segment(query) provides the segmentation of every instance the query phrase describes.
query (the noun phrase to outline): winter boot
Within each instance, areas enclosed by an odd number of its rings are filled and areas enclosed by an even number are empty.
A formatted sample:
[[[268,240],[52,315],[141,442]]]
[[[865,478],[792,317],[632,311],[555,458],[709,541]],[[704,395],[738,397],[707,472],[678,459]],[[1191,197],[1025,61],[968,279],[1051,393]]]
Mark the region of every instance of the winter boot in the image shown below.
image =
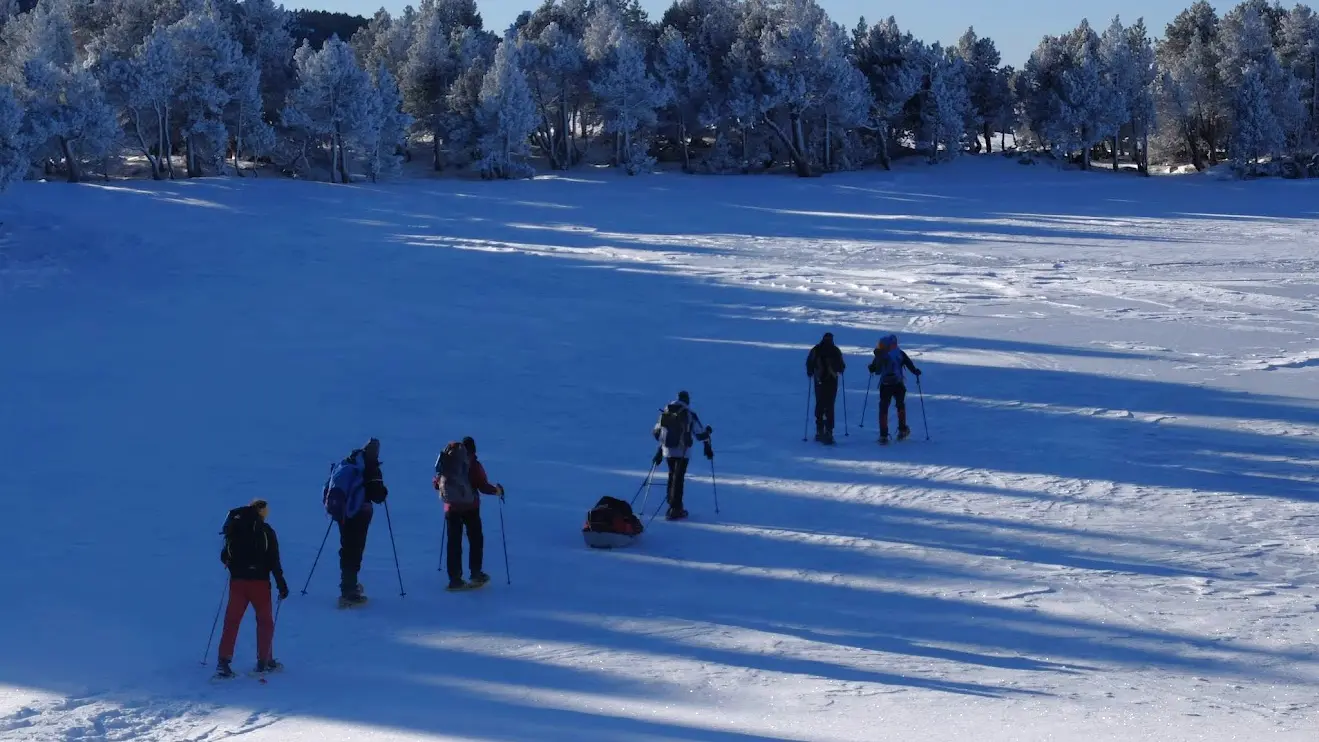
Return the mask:
[[[273,658],[266,660],[258,660],[255,672],[261,674],[267,674],[280,671],[284,668],[283,664]]]
[[[235,677],[235,674],[231,667],[231,660],[222,658],[218,660],[216,672],[213,677],[217,679],[229,679]]]
[[[910,430],[907,426],[903,425],[898,428],[897,440],[901,441],[905,439],[910,436]]]
[[[666,514],[666,520],[670,520],[670,521],[683,519],[688,517],[689,513],[685,508],[669,508]]]
[[[883,445],[887,445],[890,439],[889,434],[887,430],[881,430],[879,440],[878,442]]]
[[[820,439],[823,443],[831,445],[835,443],[833,432],[832,430],[826,430],[824,433],[822,438]]]
[[[490,579],[489,575],[483,572],[476,572],[471,575],[470,581],[475,587],[487,583]]]
[[[817,422],[814,438],[816,442],[822,441],[824,434],[824,427],[821,423]]]
[[[447,590],[452,591],[467,589],[471,586],[459,578],[451,578],[448,585]]]

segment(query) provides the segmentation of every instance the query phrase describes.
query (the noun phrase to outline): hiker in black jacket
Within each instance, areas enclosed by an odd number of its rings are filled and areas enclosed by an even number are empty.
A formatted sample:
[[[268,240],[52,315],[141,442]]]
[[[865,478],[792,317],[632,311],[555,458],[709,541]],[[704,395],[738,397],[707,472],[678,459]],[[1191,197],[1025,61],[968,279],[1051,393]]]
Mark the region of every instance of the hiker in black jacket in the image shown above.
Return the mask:
[[[274,577],[280,600],[287,598],[289,589],[284,577],[275,530],[266,521],[269,503],[259,498],[247,506],[233,510],[226,524],[225,546],[221,550],[220,559],[230,573],[229,594],[218,658],[217,677],[226,678],[234,676],[231,665],[240,626],[249,604],[253,607],[256,615],[257,635],[258,673],[274,672],[283,666],[273,658],[274,623],[272,609],[270,577]]]
[[[826,331],[821,341],[809,351],[806,361],[806,374],[814,380],[816,431],[814,440],[829,443],[834,443],[833,433],[835,422],[835,407],[839,384],[839,375],[845,371],[845,363],[841,350],[835,345],[832,333]]]

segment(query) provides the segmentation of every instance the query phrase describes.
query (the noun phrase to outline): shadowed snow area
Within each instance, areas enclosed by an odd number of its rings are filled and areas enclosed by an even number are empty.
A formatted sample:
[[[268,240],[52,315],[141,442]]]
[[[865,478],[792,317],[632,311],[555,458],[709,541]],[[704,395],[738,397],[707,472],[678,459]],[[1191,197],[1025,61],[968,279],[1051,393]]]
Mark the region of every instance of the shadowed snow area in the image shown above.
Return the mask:
[[[20,185],[0,197],[0,330],[6,535],[0,542],[0,740],[414,740],[750,742],[754,740],[1311,740],[1319,720],[1319,404],[1319,226],[1315,184],[1044,172],[995,157],[949,165],[801,180],[773,177],[622,177],[590,169],[523,182],[408,181],[348,186],[266,179]],[[227,509],[267,497],[293,594],[280,611],[275,652],[288,668],[269,682],[210,683],[216,648],[201,656],[225,581],[217,534]],[[657,410],[683,388],[714,433],[716,460],[693,459],[686,490],[690,522],[655,520],[634,546],[613,552],[587,550],[578,530],[599,496],[632,497],[647,474]],[[379,436],[391,508],[373,519],[362,575],[371,603],[358,611],[337,611],[337,533],[332,531],[304,596],[300,594],[327,529],[319,494],[329,462]],[[438,566],[442,515],[429,479],[440,447],[472,434],[491,477],[509,493],[483,506],[489,588],[450,595]],[[877,393],[865,390],[870,347],[892,331],[925,373],[908,394],[911,440],[877,446]],[[802,440],[808,399],[804,354],[831,329],[849,361],[834,448]],[[256,660],[250,613],[239,638],[237,665]],[[647,520],[663,499],[663,474],[643,499]]]

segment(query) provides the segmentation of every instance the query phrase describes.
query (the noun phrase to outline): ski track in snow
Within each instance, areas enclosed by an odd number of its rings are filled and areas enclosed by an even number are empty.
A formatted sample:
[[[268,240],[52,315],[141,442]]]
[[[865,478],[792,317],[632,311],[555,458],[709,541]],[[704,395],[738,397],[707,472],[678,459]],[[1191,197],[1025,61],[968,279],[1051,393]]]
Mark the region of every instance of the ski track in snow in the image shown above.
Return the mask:
[[[0,442],[21,464],[0,475],[0,490],[24,493],[16,518],[48,527],[20,543],[34,570],[0,577],[4,594],[34,596],[29,609],[0,620],[0,740],[574,739],[809,740],[1087,739],[1310,739],[1319,720],[1319,414],[1313,387],[1319,360],[1319,235],[1304,184],[1111,179],[972,160],[932,171],[835,175],[823,180],[574,177],[492,184],[425,182],[355,187],[228,179],[113,185],[22,184],[0,199],[0,328],[19,351],[3,371],[18,423]],[[281,616],[276,649],[291,669],[264,687],[246,679],[210,686],[194,660],[217,599],[211,534],[224,510],[254,491],[278,497],[273,514],[294,595]],[[631,550],[587,552],[575,531],[598,495],[630,496],[644,475],[654,408],[687,385],[716,437],[720,514],[710,509],[707,462],[694,459],[687,486],[691,522],[655,521]],[[382,436],[407,597],[400,602],[383,518],[372,525],[364,575],[373,603],[354,614],[330,610],[336,543],[326,545],[309,598],[297,595],[325,528],[310,494],[329,456],[368,433]],[[496,583],[477,595],[444,595],[435,566],[439,521],[423,471],[456,424],[474,429],[493,479],[507,483],[512,585],[504,585],[497,517],[486,513],[486,564]],[[927,373],[908,395],[912,440],[876,447],[876,391],[861,389],[873,339],[891,330]],[[803,442],[801,359],[825,327],[836,333],[850,364],[834,448]],[[159,468],[126,524],[154,535],[125,545],[90,526],[117,513],[86,495],[86,483],[130,476],[113,457],[147,445]],[[125,571],[170,589],[165,602],[115,608]],[[375,382],[337,414],[326,408],[368,374]],[[457,347],[442,338],[450,313],[474,332]],[[264,456],[236,475],[228,451],[252,449]],[[344,275],[361,281],[358,296],[327,299]],[[644,520],[663,496],[663,473],[645,496]],[[362,359],[342,350],[344,334],[367,346]],[[687,363],[680,381],[655,358]],[[85,615],[79,600],[94,601],[105,625]],[[238,652],[251,653],[250,617]]]

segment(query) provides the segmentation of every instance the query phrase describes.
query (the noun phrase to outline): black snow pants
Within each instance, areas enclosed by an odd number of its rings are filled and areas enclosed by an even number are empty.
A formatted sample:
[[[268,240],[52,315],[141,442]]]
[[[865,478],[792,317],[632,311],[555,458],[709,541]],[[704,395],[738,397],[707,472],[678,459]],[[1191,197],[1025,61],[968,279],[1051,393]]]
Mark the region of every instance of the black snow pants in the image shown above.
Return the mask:
[[[447,527],[447,572],[451,581],[458,581],[462,579],[462,553],[463,535],[465,530],[469,546],[469,568],[471,576],[482,572],[484,543],[482,522],[479,509],[459,510],[451,509],[445,516]]]
[[[340,542],[341,596],[352,597],[356,595],[360,570],[366,544],[368,531],[373,512],[368,509],[339,523]]]
[[[667,483],[667,504],[670,512],[681,512],[683,508],[683,502],[685,475],[688,467],[689,459],[685,457],[668,457],[667,461],[669,469]]]
[[[835,425],[835,412],[836,400],[839,386],[838,377],[833,377],[822,379],[816,379],[814,386],[816,400],[815,413],[817,432],[832,432]]]

